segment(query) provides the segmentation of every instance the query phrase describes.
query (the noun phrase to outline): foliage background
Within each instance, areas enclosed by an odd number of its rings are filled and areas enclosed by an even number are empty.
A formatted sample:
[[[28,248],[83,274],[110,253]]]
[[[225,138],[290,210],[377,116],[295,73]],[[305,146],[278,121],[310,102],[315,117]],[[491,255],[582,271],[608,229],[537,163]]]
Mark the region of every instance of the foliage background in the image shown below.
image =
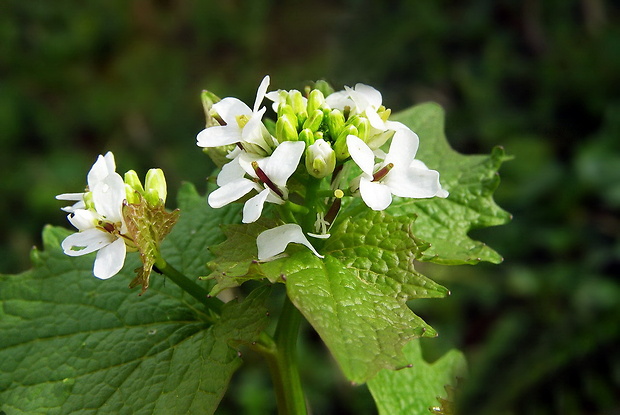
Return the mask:
[[[237,96],[251,103],[262,75],[271,74],[273,88],[303,87],[303,81],[324,78],[337,87],[363,81],[383,91],[384,103],[395,111],[431,99],[446,108],[448,139],[462,153],[488,152],[499,144],[516,158],[501,169],[502,183],[496,195],[497,202],[515,215],[512,224],[474,233],[505,256],[502,266],[436,267],[423,271],[453,291],[447,300],[418,300],[410,306],[441,333],[439,338],[423,342],[425,355],[432,361],[454,346],[467,352],[471,372],[464,388],[464,414],[614,414],[620,411],[620,288],[617,278],[620,259],[620,5],[606,0],[496,1],[335,1],[153,0],[31,1],[5,0],[0,5],[0,219],[1,250],[0,269],[5,273],[28,269],[30,246],[40,244],[40,230],[45,223],[68,226],[53,195],[82,189],[86,172],[99,153],[114,150],[121,172],[134,167],[141,175],[151,166],[165,169],[173,196],[182,180],[193,181],[202,191],[211,165],[195,145],[195,135],[205,124],[198,93],[205,87],[223,96]],[[315,336],[308,328],[302,348],[305,385],[316,413],[375,413],[366,387],[349,388],[324,356]],[[250,353],[247,368],[237,375],[220,413],[266,413],[274,408],[265,369]]]

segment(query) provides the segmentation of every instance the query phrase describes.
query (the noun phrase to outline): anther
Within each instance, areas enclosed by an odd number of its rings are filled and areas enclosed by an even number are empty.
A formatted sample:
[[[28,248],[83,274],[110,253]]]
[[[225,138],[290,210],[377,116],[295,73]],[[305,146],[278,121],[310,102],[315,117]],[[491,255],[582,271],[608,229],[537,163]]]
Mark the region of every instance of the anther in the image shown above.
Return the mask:
[[[275,183],[272,182],[267,176],[262,169],[261,169],[256,161],[252,161],[252,163],[251,164],[259,179],[273,191],[279,196],[284,199],[284,196],[282,192]]]
[[[376,172],[373,176],[373,181],[378,181],[384,178],[394,166],[394,164],[392,163],[388,163],[388,164]]]

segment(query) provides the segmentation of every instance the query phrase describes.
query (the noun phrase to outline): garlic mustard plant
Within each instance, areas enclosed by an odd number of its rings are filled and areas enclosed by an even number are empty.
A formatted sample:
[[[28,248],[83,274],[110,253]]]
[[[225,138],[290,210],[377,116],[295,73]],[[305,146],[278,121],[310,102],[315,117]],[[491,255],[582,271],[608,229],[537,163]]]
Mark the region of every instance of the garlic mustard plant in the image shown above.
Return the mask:
[[[220,98],[208,90],[200,94],[207,122],[194,141],[212,158],[218,169],[210,173],[207,200],[188,182],[180,187],[177,210],[166,211],[167,185],[162,169],[149,169],[143,182],[133,169],[120,176],[112,152],[99,156],[88,173],[84,191],[57,195],[76,232],[67,236],[66,230],[47,226],[43,236],[45,250],[34,250],[35,269],[17,276],[0,276],[0,333],[0,392],[0,413],[81,413],[85,411],[167,414],[172,413],[215,413],[232,377],[245,356],[236,349],[242,344],[267,361],[279,415],[313,413],[312,403],[304,394],[296,356],[298,333],[303,320],[317,332],[344,377],[354,385],[366,383],[380,414],[451,412],[455,378],[464,374],[464,357],[452,351],[432,365],[424,362],[417,339],[435,337],[438,333],[408,306],[417,299],[446,297],[450,291],[417,270],[420,261],[443,265],[501,262],[501,256],[485,244],[468,238],[468,230],[506,223],[510,216],[495,204],[492,195],[499,182],[497,170],[506,157],[501,147],[486,155],[464,156],[451,149],[443,133],[443,113],[436,104],[422,104],[393,115],[376,88],[361,83],[336,91],[322,80],[299,89],[269,89],[269,75],[261,80],[252,107],[233,97]],[[141,286],[143,297],[125,294],[127,287]],[[282,307],[274,311],[274,298],[282,300]]]

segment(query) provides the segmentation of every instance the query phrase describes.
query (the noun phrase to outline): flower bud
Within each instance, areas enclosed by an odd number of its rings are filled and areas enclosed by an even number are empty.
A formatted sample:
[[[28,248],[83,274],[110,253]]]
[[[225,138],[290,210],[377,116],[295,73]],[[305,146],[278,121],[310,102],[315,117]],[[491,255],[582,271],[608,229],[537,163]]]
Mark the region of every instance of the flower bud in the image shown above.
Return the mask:
[[[319,89],[314,89],[309,92],[308,99],[307,110],[309,114],[313,113],[314,111],[323,107],[325,100],[323,93]]]
[[[311,113],[310,114],[308,118],[304,123],[303,127],[309,129],[313,131],[317,131],[319,128],[323,120],[324,116],[323,111],[319,110],[321,109],[317,109]]]
[[[148,203],[154,206],[162,205],[165,204],[167,193],[167,187],[165,177],[163,171],[160,169],[151,169],[146,173],[145,184],[145,197]]]
[[[281,143],[285,141],[296,141],[299,139],[296,127],[296,119],[291,119],[292,117],[287,114],[284,114],[278,118],[276,124],[276,139]]]
[[[287,103],[291,106],[295,114],[300,118],[307,118],[307,100],[303,96],[300,91],[296,90],[290,90],[288,96]]]
[[[300,125],[297,116],[294,111],[292,106],[284,103],[282,103],[278,108],[278,118],[280,118],[284,116],[287,116],[291,122],[295,129],[297,129]]]
[[[343,161],[347,159],[350,155],[347,144],[346,140],[348,135],[352,135],[357,136],[358,132],[356,127],[352,125],[349,125],[342,129],[342,130],[335,142],[334,148],[336,155],[338,161]]]
[[[126,196],[127,202],[134,204],[140,202],[140,195],[144,195],[144,189],[140,179],[137,174],[134,170],[130,170],[124,174],[124,179]]]
[[[206,119],[206,127],[218,126],[222,124],[216,119],[216,115],[212,109],[213,105],[221,100],[220,98],[211,92],[204,89],[201,94],[201,99]]]
[[[334,93],[334,90],[329,83],[324,80],[320,80],[315,82],[314,87],[315,89],[320,91],[325,97],[330,95],[330,94]]]
[[[358,136],[362,141],[367,142],[370,132],[371,126],[370,122],[366,117],[354,116],[349,119],[348,122],[356,127],[358,131]]]
[[[334,109],[328,114],[327,119],[327,125],[329,133],[333,140],[336,140],[339,136],[345,124],[345,119],[343,114],[339,109]]]
[[[305,142],[307,146],[314,144],[315,140],[315,138],[313,132],[309,129],[303,129],[299,134],[299,140]]]
[[[336,155],[330,144],[322,139],[318,139],[315,143],[309,146],[306,151],[305,163],[308,173],[314,177],[319,178],[323,178],[333,173],[336,162]]]

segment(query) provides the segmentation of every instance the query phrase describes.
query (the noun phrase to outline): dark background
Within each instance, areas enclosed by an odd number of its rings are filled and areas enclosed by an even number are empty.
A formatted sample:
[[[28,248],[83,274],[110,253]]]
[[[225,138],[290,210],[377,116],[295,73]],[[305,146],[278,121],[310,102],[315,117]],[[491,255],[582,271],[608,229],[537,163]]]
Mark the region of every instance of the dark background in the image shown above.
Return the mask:
[[[605,0],[347,1],[136,0],[40,1],[3,0],[0,4],[0,229],[0,270],[8,274],[30,268],[28,254],[46,223],[68,226],[54,194],[80,191],[96,155],[112,149],[121,173],[133,167],[142,176],[150,166],[164,168],[171,188],[171,208],[180,181],[193,181],[202,190],[212,165],[195,144],[195,135],[205,125],[199,95],[205,87],[221,96],[237,96],[251,105],[261,77],[270,73],[273,88],[301,88],[306,80],[327,79],[338,89],[361,81],[382,90],[385,105],[396,111],[424,101],[437,101],[447,110],[446,131],[453,146],[464,154],[487,153],[497,144],[516,157],[501,168],[502,183],[495,196],[499,204],[515,216],[510,225],[471,232],[503,254],[507,260],[500,266],[434,267],[425,272],[453,291],[449,299],[416,301],[410,305],[440,332],[440,338],[424,342],[426,356],[432,361],[453,346],[467,352],[471,376],[463,383],[464,414],[620,414],[620,288],[618,281],[620,218],[620,4]],[[310,330],[306,330],[301,359],[305,385],[315,413],[376,413],[366,387],[349,387],[334,369]],[[238,373],[220,412],[258,414],[275,410],[265,367],[248,355],[249,364]]]

